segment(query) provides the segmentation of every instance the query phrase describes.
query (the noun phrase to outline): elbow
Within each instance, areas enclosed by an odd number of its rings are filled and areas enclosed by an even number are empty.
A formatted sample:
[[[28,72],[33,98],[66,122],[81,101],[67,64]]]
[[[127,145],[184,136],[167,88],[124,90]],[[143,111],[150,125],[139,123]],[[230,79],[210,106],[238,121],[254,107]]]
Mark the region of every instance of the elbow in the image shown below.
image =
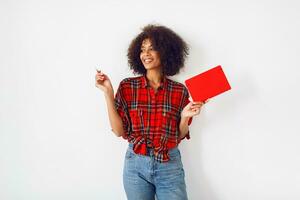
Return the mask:
[[[120,137],[124,135],[119,133],[115,135],[118,137]]]
[[[118,137],[120,137],[124,135],[124,131],[117,131],[113,129],[111,129],[114,134]]]
[[[179,137],[181,140],[185,138],[189,133],[189,129],[187,127],[186,129],[179,131]]]
[[[179,138],[181,140],[185,138],[185,135],[181,134],[180,133]]]

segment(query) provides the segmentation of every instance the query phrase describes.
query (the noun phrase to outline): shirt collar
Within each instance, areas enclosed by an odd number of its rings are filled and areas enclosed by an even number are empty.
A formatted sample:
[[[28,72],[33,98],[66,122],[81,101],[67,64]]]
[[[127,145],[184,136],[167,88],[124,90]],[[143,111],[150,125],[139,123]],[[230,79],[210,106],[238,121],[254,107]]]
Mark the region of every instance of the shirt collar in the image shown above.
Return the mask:
[[[147,75],[143,75],[141,78],[142,83],[142,87],[146,88],[146,87],[150,86],[148,82],[148,80],[146,76]],[[167,80],[166,76],[163,76],[162,82],[160,86],[158,87],[161,88],[166,88],[168,83],[168,78]]]

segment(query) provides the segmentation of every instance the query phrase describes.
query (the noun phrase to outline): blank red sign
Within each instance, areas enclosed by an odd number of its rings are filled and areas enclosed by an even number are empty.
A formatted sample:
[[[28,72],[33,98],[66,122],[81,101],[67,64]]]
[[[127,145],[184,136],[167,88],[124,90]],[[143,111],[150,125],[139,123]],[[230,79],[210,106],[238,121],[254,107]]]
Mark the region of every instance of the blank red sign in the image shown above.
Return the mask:
[[[209,70],[195,76],[184,81],[188,89],[193,100],[194,101],[204,101],[208,99],[216,96],[222,93],[231,89],[231,87],[220,65],[217,66]]]

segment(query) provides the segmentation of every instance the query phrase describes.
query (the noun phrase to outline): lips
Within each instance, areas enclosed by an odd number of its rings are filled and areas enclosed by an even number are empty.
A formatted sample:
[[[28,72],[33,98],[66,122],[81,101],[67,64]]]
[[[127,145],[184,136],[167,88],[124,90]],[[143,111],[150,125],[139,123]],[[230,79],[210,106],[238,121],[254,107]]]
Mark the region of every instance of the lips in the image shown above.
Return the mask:
[[[148,64],[152,62],[154,60],[151,58],[147,58],[143,59],[143,62],[146,64]]]

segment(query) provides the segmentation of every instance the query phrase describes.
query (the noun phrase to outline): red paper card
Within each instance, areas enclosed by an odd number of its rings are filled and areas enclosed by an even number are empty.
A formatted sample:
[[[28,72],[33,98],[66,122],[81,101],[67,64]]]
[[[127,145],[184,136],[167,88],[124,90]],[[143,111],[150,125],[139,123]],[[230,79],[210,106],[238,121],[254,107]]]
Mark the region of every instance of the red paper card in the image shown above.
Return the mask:
[[[220,65],[217,66],[209,70],[195,76],[184,81],[188,89],[193,100],[194,101],[204,101],[220,94],[231,89],[231,87]]]

